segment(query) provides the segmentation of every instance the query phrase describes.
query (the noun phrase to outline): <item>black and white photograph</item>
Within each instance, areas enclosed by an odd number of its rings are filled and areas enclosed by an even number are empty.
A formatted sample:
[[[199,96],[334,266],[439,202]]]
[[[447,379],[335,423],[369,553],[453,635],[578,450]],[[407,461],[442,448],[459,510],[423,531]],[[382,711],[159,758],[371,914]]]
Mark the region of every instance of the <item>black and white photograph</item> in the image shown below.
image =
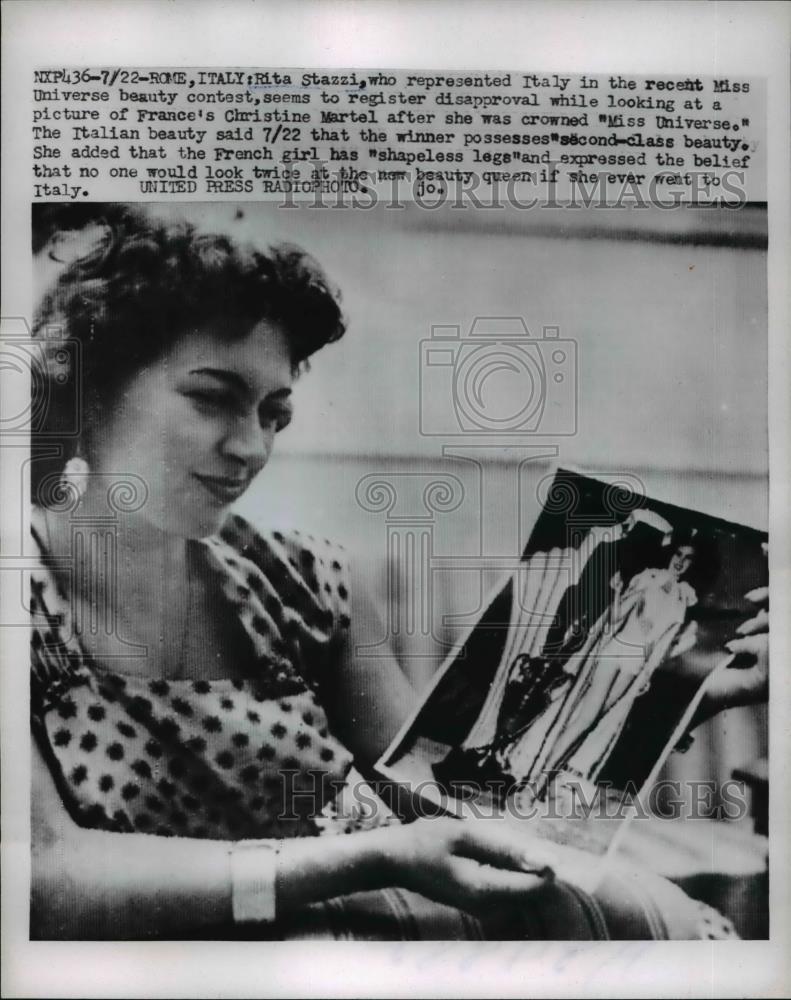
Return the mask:
[[[645,787],[663,763],[668,742],[681,725],[681,738],[667,749],[688,751],[691,732],[715,707],[735,676],[744,682],[743,697],[758,675],[726,674],[744,664],[728,647],[731,633],[742,634],[762,602],[766,587],[766,537],[756,531],[652,502],[622,481],[596,481],[562,469],[545,483],[546,501],[518,567],[443,668],[414,718],[382,759],[383,772],[409,782],[419,793],[462,813],[472,799],[481,809],[497,803],[550,839],[581,842],[593,853],[611,845],[625,793],[653,792],[660,816],[692,815],[692,802],[675,801],[673,813],[661,813],[673,790],[677,797],[683,783],[666,775],[666,786]],[[751,737],[757,749],[765,744],[765,720],[761,711],[752,718]],[[598,839],[574,820],[598,820]],[[712,797],[705,806],[707,817],[725,814]],[[665,842],[653,846],[669,854],[665,835],[682,824],[664,825]],[[733,803],[729,818],[741,820],[743,809]],[[549,820],[570,821],[559,828]]]
[[[607,482],[547,469],[553,434],[585,439],[585,357],[604,349],[556,314],[535,338],[524,316],[548,315],[520,278],[540,256],[559,258],[595,246],[602,273],[620,276],[619,257],[632,253],[637,233],[595,230],[592,210],[575,234],[544,219],[518,233],[486,232],[486,268],[479,219],[410,210],[338,213],[329,222],[298,208],[289,219],[294,239],[269,245],[259,238],[285,224],[274,206],[137,206],[116,203],[85,206],[34,205],[32,228],[42,284],[33,333],[42,401],[31,447],[32,532],[41,565],[31,574],[33,626],[31,712],[35,749],[33,834],[51,837],[52,849],[34,854],[30,931],[34,937],[233,936],[236,922],[265,935],[460,936],[587,938],[601,936],[730,937],[766,934],[766,848],[745,790],[741,796],[742,855],[734,871],[719,871],[716,849],[685,874],[737,880],[733,917],[645,873],[663,919],[655,926],[609,883],[586,904],[573,880],[580,844],[561,843],[548,865],[543,842],[493,811],[478,823],[437,816],[388,758],[388,745],[415,704],[436,650],[452,637],[487,567],[531,521],[530,500],[543,503],[509,582],[490,604],[417,719],[418,744],[440,752],[427,772],[442,790],[477,780],[494,803],[559,800],[571,781],[641,785],[706,675],[731,653],[731,668],[717,671],[690,726],[730,708],[757,706],[766,698],[766,534],[646,498],[635,472]],[[732,215],[692,214],[708,230],[679,238],[647,212],[639,237],[688,288],[684,312],[725,268],[761,275],[763,208],[747,206]],[[512,317],[475,319],[467,332],[436,323],[426,339],[404,280],[409,246],[431,234],[436,245],[431,280],[413,276],[422,311],[459,319],[461,286],[479,308],[509,290]],[[766,752],[765,721],[759,707],[722,749],[755,769]],[[753,331],[755,376],[765,356],[764,295],[758,280],[738,303]],[[745,406],[713,378],[710,400],[698,386],[685,417],[693,429],[701,407]],[[64,878],[77,888],[85,840],[108,864],[71,899],[57,889]],[[755,522],[765,515],[765,484],[756,474],[740,483]],[[408,363],[423,366],[413,412],[401,406]],[[754,419],[754,436],[740,442],[755,466],[765,452],[765,421]],[[325,357],[343,370],[341,391],[316,379]],[[687,780],[721,777],[714,746],[706,774],[699,761]],[[675,695],[646,710],[658,675]],[[605,298],[601,323],[633,322]],[[216,883],[230,853],[231,899]],[[479,495],[463,461],[475,450]],[[115,871],[137,871],[125,897]],[[517,482],[512,511],[504,502],[509,476]],[[665,338],[656,355],[680,364]],[[376,762],[384,750],[386,783],[379,785]],[[705,273],[696,282],[679,258]],[[375,232],[382,249],[365,260]],[[604,336],[589,316],[588,337]],[[487,534],[495,512],[500,536]]]
[[[771,23],[787,37],[791,23],[765,6],[631,3],[595,14],[589,5],[449,5],[225,3],[112,2],[116,28],[87,0],[46,3],[48,26],[23,2],[7,20],[3,144],[22,158],[4,171],[0,437],[2,520],[3,993],[10,996],[451,995],[779,995],[789,978],[781,946],[787,927],[787,427],[787,333],[788,185],[779,151],[777,42],[762,74],[753,55]],[[639,29],[632,58],[624,38],[642,11],[657,51]]]

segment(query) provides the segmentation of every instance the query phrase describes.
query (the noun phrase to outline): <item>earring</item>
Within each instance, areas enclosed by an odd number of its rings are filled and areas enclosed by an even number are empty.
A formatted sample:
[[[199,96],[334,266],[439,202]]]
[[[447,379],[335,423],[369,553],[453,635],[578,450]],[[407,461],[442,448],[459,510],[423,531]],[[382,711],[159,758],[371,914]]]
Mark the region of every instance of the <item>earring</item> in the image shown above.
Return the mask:
[[[61,478],[66,483],[74,490],[80,499],[85,495],[87,488],[87,483],[90,472],[88,464],[84,458],[76,456],[68,460],[64,468]]]

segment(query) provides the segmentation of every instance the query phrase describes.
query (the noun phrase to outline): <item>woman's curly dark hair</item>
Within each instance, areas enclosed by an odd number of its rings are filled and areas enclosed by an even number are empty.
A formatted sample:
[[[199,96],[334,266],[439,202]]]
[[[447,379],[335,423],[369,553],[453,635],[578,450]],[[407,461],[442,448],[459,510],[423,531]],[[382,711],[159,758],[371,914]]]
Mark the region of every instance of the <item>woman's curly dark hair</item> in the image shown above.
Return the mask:
[[[164,221],[131,206],[93,206],[84,219],[63,220],[64,229],[75,222],[81,227],[90,223],[100,235],[88,251],[70,261],[41,302],[34,320],[34,336],[46,337],[47,352],[57,345],[51,330],[60,330],[59,336],[79,344],[82,392],[82,422],[88,430],[127,379],[166,352],[179,337],[217,320],[217,333],[232,338],[245,335],[259,320],[268,319],[285,327],[295,372],[305,366],[309,357],[326,344],[338,340],[346,330],[339,294],[314,258],[291,244],[277,244],[266,252],[222,234],[205,234],[188,221]],[[57,222],[42,214],[33,224],[44,244],[58,232]],[[43,373],[53,391],[49,416],[57,423],[57,397],[64,395],[62,371],[56,388],[50,372]],[[53,426],[46,429],[51,442]]]

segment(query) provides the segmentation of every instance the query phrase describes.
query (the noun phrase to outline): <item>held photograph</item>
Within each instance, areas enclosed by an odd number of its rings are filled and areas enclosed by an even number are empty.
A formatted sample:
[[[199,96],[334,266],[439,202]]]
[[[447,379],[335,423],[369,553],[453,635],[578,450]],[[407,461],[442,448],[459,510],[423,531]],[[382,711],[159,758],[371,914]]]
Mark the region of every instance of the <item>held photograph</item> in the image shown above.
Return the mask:
[[[2,346],[31,377],[31,406],[18,425],[30,438],[30,460],[19,471],[30,497],[30,722],[32,739],[30,939],[35,940],[723,940],[768,938],[768,645],[766,204],[730,208],[469,210],[380,203],[365,213],[302,203],[33,203],[34,319],[17,323]]]
[[[418,712],[381,760],[383,773],[409,783],[419,792],[462,816],[474,805],[491,812],[496,803],[517,820],[535,820],[532,829],[551,839],[580,840],[593,852],[609,847],[630,795],[647,801],[669,752],[688,750],[692,731],[705,717],[729,671],[746,665],[727,643],[759,609],[767,586],[766,534],[651,500],[643,494],[638,479],[596,480],[562,469],[538,484],[545,503],[519,564],[492,599],[482,617],[444,664]],[[723,804],[710,801],[698,819],[717,815]],[[762,720],[755,718],[755,735],[765,743]],[[547,824],[549,819],[568,820],[564,828]],[[666,819],[661,798],[653,805]]]

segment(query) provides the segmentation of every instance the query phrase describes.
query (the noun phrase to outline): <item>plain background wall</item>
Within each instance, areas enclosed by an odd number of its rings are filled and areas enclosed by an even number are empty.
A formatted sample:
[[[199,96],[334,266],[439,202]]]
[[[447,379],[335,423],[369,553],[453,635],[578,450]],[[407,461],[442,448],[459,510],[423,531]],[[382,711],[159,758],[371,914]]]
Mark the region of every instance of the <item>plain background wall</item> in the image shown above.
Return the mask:
[[[200,209],[202,226],[234,230],[259,240],[287,238],[311,250],[341,287],[350,324],[344,341],[320,354],[300,394],[298,419],[281,441],[281,452],[389,456],[437,456],[439,442],[419,436],[419,342],[430,335],[432,325],[457,324],[466,332],[476,316],[522,316],[535,337],[543,326],[558,326],[561,337],[575,340],[579,350],[578,434],[563,442],[563,460],[609,468],[652,468],[763,476],[766,471],[766,259],[760,244],[766,214],[760,209],[663,211],[659,209],[487,210],[419,210],[282,208],[259,204],[233,208],[215,204]]]

